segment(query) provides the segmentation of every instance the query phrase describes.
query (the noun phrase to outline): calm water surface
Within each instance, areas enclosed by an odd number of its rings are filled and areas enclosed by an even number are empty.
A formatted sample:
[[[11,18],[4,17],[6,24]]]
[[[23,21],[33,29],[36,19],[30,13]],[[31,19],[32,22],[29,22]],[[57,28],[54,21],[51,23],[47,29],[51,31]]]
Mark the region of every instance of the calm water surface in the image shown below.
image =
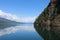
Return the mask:
[[[7,26],[9,27],[4,26],[0,26],[0,40],[43,40],[43,39],[35,30],[33,24],[20,24],[16,26]]]

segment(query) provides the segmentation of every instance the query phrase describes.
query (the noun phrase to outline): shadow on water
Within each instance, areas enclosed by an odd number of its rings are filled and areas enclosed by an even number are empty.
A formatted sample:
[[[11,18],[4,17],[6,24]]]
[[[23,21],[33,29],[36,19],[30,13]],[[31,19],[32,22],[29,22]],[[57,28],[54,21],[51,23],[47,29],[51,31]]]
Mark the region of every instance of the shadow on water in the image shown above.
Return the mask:
[[[39,33],[38,34],[44,38],[44,40],[60,40],[60,31],[56,28],[58,27],[54,27],[53,30],[51,28],[49,31],[47,30],[45,25],[40,26],[42,25],[40,24],[34,24],[34,26],[35,30]],[[59,26],[58,28],[60,28]],[[51,26],[50,25],[50,27],[51,27]],[[56,31],[56,29],[57,29],[57,30]]]

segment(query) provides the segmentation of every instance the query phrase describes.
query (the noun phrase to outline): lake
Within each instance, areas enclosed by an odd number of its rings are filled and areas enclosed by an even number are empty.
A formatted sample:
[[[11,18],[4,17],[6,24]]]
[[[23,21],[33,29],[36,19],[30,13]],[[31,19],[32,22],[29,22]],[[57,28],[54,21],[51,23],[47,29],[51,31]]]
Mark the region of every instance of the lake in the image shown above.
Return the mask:
[[[25,23],[27,24],[21,24],[13,26],[10,26],[12,25],[5,27],[7,26],[1,26],[0,29],[0,40],[43,40],[43,38],[35,31],[34,26],[33,24],[29,24]]]

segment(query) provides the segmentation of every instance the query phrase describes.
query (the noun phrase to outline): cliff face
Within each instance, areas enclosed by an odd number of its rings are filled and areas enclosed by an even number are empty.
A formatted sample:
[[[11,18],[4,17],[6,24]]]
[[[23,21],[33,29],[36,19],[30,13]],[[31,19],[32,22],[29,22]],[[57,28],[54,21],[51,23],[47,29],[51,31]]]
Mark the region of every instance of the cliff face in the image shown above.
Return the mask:
[[[48,6],[49,7],[45,8],[45,10],[39,15],[34,24],[34,26],[37,32],[46,40],[60,40],[60,0],[51,0],[51,1]]]

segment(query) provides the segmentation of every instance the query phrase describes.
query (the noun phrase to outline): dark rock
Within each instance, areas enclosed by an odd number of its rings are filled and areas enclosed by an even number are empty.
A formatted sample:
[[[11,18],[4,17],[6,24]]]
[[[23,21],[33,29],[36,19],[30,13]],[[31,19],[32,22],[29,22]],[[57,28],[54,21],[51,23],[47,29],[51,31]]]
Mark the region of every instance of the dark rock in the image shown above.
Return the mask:
[[[60,40],[60,0],[51,0],[51,1],[48,6],[46,9],[45,7],[45,9],[39,16],[35,21],[34,24],[34,26],[36,30],[44,39],[45,40]]]

